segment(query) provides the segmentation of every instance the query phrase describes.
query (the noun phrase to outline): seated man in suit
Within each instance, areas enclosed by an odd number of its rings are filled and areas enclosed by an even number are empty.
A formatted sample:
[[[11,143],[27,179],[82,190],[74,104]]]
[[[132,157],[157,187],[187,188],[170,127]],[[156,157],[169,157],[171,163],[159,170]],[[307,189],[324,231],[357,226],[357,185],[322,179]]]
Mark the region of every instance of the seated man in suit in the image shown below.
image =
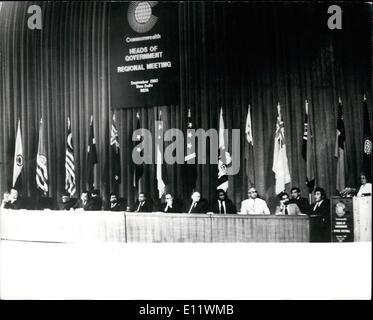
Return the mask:
[[[152,212],[153,208],[151,200],[149,200],[147,196],[144,192],[140,192],[138,196],[138,199],[135,204],[135,212]]]
[[[98,211],[102,210],[102,199],[100,196],[100,190],[96,189],[94,190],[93,190],[90,198],[86,204],[84,210],[89,211]]]
[[[275,214],[278,215],[300,215],[302,214],[297,204],[295,203],[290,203],[289,199],[289,195],[285,192],[279,193],[280,205],[276,207],[276,211]]]
[[[161,206],[160,211],[167,213],[180,213],[182,210],[180,203],[169,193],[165,195],[165,203],[162,203]]]
[[[72,208],[78,210],[83,209],[81,210],[86,210],[87,204],[88,204],[89,196],[89,192],[86,190],[84,190],[81,194],[81,196],[79,200],[74,204]]]
[[[191,201],[190,201],[185,209],[185,212],[190,213],[206,213],[208,210],[208,201],[205,199],[201,199],[201,194],[198,192],[194,192],[191,196]]]
[[[108,211],[125,211],[125,204],[122,200],[121,202],[120,200],[117,193],[112,192],[111,194],[110,192],[110,202],[107,208]]]
[[[252,187],[248,190],[248,194],[249,198],[243,201],[242,200],[240,214],[253,215],[262,215],[264,214],[269,216],[270,212],[266,202],[258,197],[258,194],[256,188]]]
[[[12,210],[22,209],[22,202],[19,196],[18,190],[12,188],[9,195],[8,196],[4,195],[2,206],[5,209],[14,209]]]
[[[310,217],[313,218],[311,225],[314,227],[311,227],[311,242],[330,242],[330,229],[331,225],[330,216],[330,201],[327,199],[325,191],[323,188],[317,187],[314,191],[314,197],[316,202],[311,205],[312,211]]]
[[[73,207],[77,202],[78,200],[75,198],[71,198],[69,194],[68,193],[64,193],[61,198],[61,202],[58,203],[58,210],[68,210],[73,209]]]
[[[227,196],[225,191],[222,189],[218,189],[216,193],[216,199],[210,203],[210,207],[209,212],[221,214],[236,214],[237,212],[236,206],[234,204]]]
[[[296,203],[302,213],[307,214],[308,214],[311,212],[311,208],[309,202],[306,198],[302,197],[301,196],[301,192],[299,188],[297,187],[293,187],[291,190],[291,198],[289,201],[289,203]]]

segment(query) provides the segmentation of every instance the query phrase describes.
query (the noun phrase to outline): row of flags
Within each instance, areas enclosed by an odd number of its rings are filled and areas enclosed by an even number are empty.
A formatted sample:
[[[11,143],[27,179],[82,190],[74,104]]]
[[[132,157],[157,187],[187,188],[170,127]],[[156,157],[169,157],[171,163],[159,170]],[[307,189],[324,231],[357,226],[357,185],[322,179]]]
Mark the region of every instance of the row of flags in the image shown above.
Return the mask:
[[[285,128],[282,116],[280,103],[277,104],[277,111],[276,128],[274,138],[274,146],[272,170],[275,175],[275,189],[276,195],[285,190],[286,184],[290,183],[291,179],[286,149]],[[306,183],[311,193],[315,185],[315,159],[312,113],[309,109],[309,103],[305,100],[305,111],[304,130],[302,142],[302,156],[306,165]],[[186,189],[191,192],[195,189],[197,178],[197,156],[194,135],[194,127],[191,112],[189,108],[187,118],[187,132],[185,150],[183,183]],[[225,127],[222,107],[219,113],[218,169],[216,189],[222,189],[227,191],[229,185],[227,170],[232,162],[228,146],[228,138]],[[336,190],[341,191],[345,188],[345,142],[346,138],[344,124],[341,99],[339,99],[337,121],[335,156],[337,162],[336,183]],[[46,139],[43,119],[40,119],[38,149],[36,161],[36,186],[45,196],[48,192],[48,173]],[[168,181],[166,169],[163,162],[164,140],[162,118],[162,112],[160,111],[157,118],[156,127],[156,178],[159,199],[165,194]],[[251,106],[249,104],[247,114],[245,128],[245,173],[249,187],[255,185],[254,139],[253,134]],[[73,141],[70,118],[68,116],[67,123],[66,149],[65,156],[65,190],[72,196],[76,196],[76,179]],[[115,113],[112,120],[110,144],[111,152],[111,180],[115,189],[121,182],[121,171],[120,148]],[[372,143],[367,102],[364,95],[363,115],[364,119],[363,128],[363,158],[362,169],[369,177],[371,174],[371,163]],[[94,166],[98,163],[98,159],[93,127],[93,115],[90,120],[86,173],[88,188],[92,190],[94,182]],[[13,176],[13,186],[16,186],[22,170],[24,162],[20,124],[18,120],[15,149]],[[144,172],[143,164],[133,164],[133,187],[141,191],[139,182]],[[143,156],[143,149],[138,146],[143,140],[142,135],[135,135],[133,143],[133,150]],[[140,129],[140,115],[136,113],[137,122],[135,130]]]

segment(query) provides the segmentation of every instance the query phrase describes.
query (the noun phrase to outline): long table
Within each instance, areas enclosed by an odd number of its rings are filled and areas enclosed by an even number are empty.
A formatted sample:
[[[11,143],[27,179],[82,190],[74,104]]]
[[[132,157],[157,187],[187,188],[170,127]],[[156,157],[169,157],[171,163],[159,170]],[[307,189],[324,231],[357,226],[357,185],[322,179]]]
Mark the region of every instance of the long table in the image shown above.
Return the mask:
[[[41,211],[35,210],[4,210],[0,211],[0,239],[11,240],[53,242],[67,242],[71,243],[89,241],[134,242],[308,242],[310,238],[310,224],[308,216],[243,215],[236,214],[232,215],[189,214],[181,213],[170,214],[158,212],[146,213],[113,212],[105,211],[57,211],[45,210]]]

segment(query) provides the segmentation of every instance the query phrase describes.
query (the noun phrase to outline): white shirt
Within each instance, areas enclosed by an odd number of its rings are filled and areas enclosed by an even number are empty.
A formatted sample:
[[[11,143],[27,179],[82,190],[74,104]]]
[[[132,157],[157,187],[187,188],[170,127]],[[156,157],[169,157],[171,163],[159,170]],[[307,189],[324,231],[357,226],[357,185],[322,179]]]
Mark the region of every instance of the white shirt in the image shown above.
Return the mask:
[[[224,210],[225,215],[226,213],[226,208],[225,201],[222,201],[218,200],[219,210],[220,213],[221,211],[222,213],[223,209],[220,207],[223,206]]]
[[[145,201],[142,201],[141,203],[140,201],[137,209],[136,212],[140,212],[139,211],[145,203]]]
[[[366,183],[365,185],[361,185],[359,190],[357,194],[358,197],[361,197],[363,193],[364,194],[372,194],[372,184],[370,183]]]
[[[192,209],[196,207],[197,203],[198,202],[193,202],[191,205],[190,209],[189,209],[188,213],[191,213]]]
[[[316,203],[313,208],[313,211],[317,211],[315,210],[322,204],[323,200],[321,200],[317,202]]]
[[[170,207],[172,210],[173,204],[172,202],[169,203],[167,203],[165,208],[164,211],[165,212],[167,212]]]
[[[242,200],[241,206],[241,210],[240,214],[257,215],[261,215],[266,214],[264,215],[269,215],[270,213],[269,209],[265,201],[259,198],[253,199],[250,198],[243,201]]]

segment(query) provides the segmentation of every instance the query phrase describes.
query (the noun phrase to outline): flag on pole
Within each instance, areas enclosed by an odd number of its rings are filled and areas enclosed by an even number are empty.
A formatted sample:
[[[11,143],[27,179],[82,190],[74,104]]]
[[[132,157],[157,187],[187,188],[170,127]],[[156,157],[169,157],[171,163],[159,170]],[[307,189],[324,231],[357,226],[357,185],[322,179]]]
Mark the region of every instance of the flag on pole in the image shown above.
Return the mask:
[[[75,195],[76,191],[75,170],[75,165],[73,148],[73,144],[71,126],[70,118],[68,116],[67,121],[67,125],[68,123],[67,130],[66,146],[65,161],[65,188],[66,192],[68,192],[71,197]]]
[[[47,161],[46,138],[45,139],[44,124],[42,117],[40,121],[39,133],[38,148],[37,157],[36,176],[36,180],[37,188],[39,189],[46,195],[48,191],[48,178]]]
[[[121,176],[120,155],[120,147],[119,142],[118,133],[117,129],[115,125],[116,121],[115,118],[115,114],[113,114],[113,117],[111,129],[111,143],[110,141],[111,146],[112,164],[111,166],[112,172],[111,176],[113,185],[122,183],[121,182]]]
[[[188,109],[187,129],[186,150],[186,154],[184,160],[184,166],[183,168],[185,189],[188,193],[193,191],[195,187],[197,178],[197,169],[196,156],[195,143],[195,139],[193,139],[194,133],[194,128],[190,109]]]
[[[279,102],[277,107],[278,113],[276,124],[276,129],[274,141],[274,148],[273,163],[272,170],[275,174],[276,183],[275,184],[275,190],[276,194],[278,194],[285,190],[285,185],[291,181],[290,173],[289,171],[287,154],[286,149],[284,123],[282,119],[280,103]]]
[[[218,172],[217,189],[222,189],[227,192],[228,186],[228,181],[227,166],[231,164],[232,160],[227,148],[225,142],[225,138],[228,138],[225,129],[224,121],[223,116],[223,111],[221,107],[219,117],[219,138],[218,161]]]
[[[160,198],[164,195],[165,191],[167,177],[163,163],[164,140],[163,131],[164,130],[163,125],[161,118],[162,114],[162,111],[159,111],[159,116],[158,123],[156,123],[156,171],[157,187],[159,194],[159,198]]]
[[[340,97],[339,99],[338,108],[337,125],[336,136],[335,149],[335,153],[334,155],[337,160],[336,185],[336,190],[340,192],[345,188],[345,133],[344,122],[342,108],[342,102]]]
[[[254,159],[253,134],[251,116],[251,107],[249,104],[248,108],[246,120],[245,131],[246,138],[245,149],[246,174],[246,175],[248,183],[248,187],[255,185],[255,170],[254,172],[255,164]]]
[[[371,179],[372,153],[372,139],[370,125],[369,120],[369,116],[367,102],[366,97],[364,94],[363,109],[364,107],[363,114],[363,157],[362,170],[366,175],[368,179]]]
[[[97,162],[98,164],[96,145],[94,136],[93,121],[93,114],[91,117],[90,123],[89,134],[88,149],[87,147],[88,152],[87,159],[87,180],[88,188],[89,190],[93,189],[94,177],[94,166]]]
[[[302,144],[302,156],[306,164],[306,184],[308,188],[308,193],[312,193],[315,185],[315,162],[314,155],[315,157],[313,142],[313,132],[312,128],[308,102],[306,99],[305,104],[305,113],[304,128],[304,132]]]
[[[140,185],[139,181],[143,174],[143,164],[134,164],[133,177],[133,184],[134,188],[138,188],[139,190],[138,191],[140,192]],[[133,141],[133,150],[134,150],[139,153],[142,158],[143,156],[143,149],[142,149],[136,145],[140,144],[143,140],[143,139],[141,135],[136,135],[135,139]],[[138,112],[136,115],[137,121],[136,130],[140,129],[140,117]]]
[[[13,187],[14,187],[20,182],[17,183],[18,177],[19,177],[22,171],[24,163],[24,159],[23,152],[22,142],[20,124],[20,119],[18,122],[16,137],[15,146],[14,160],[13,173]]]

